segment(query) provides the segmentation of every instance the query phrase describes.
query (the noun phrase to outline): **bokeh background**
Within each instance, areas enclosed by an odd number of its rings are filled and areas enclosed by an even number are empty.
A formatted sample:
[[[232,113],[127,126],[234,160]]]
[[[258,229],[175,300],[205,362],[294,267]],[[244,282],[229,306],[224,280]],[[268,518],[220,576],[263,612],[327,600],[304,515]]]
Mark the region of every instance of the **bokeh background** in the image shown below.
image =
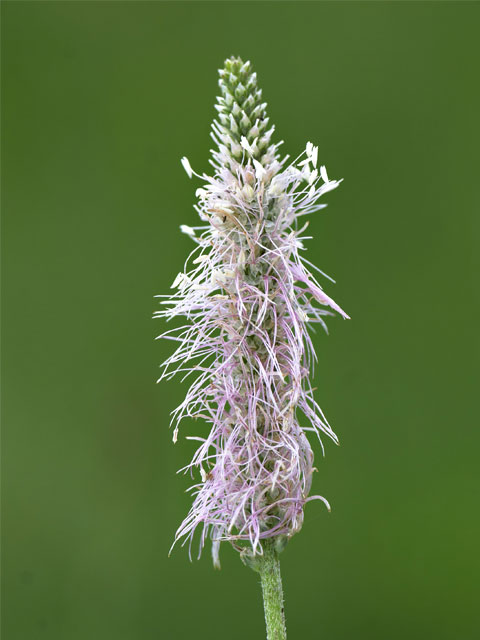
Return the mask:
[[[225,546],[222,572],[213,571],[208,553],[192,565],[181,548],[166,558],[175,529],[189,508],[188,479],[175,474],[193,450],[183,438],[174,447],[168,427],[169,414],[186,390],[178,381],[155,386],[159,365],[172,346],[153,341],[163,326],[151,319],[157,293],[166,293],[191,246],[178,224],[195,224],[194,181],[189,181],[179,162],[184,153],[198,170],[208,170],[209,130],[217,88],[216,69],[233,53],[253,61],[286,153],[298,154],[308,139],[320,146],[320,158],[333,178],[344,177],[341,188],[327,196],[329,207],[311,219],[310,258],[338,280],[327,289],[352,316],[352,321],[331,320],[329,336],[315,335],[320,362],[315,381],[319,400],[340,437],[341,448],[328,444],[324,460],[318,450],[315,488],[332,502],[331,514],[315,503],[308,506],[304,527],[282,556],[289,638],[470,640],[478,637],[479,534],[478,465],[478,310],[479,114],[479,3],[155,2],[7,2],[2,2],[4,319],[3,324],[3,639],[16,640],[244,639],[264,637],[259,579]],[[182,435],[200,432],[202,424],[184,424]]]

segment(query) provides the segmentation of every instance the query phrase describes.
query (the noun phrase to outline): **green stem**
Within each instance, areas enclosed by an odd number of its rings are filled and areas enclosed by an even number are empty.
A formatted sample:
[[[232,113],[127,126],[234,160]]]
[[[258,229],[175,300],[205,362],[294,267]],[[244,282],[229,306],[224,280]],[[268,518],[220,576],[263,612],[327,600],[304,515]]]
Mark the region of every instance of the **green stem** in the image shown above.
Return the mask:
[[[286,633],[284,609],[283,592],[280,570],[280,562],[278,553],[275,548],[273,541],[267,540],[263,543],[263,556],[258,559],[258,568],[261,578],[267,635],[267,640],[286,640]]]

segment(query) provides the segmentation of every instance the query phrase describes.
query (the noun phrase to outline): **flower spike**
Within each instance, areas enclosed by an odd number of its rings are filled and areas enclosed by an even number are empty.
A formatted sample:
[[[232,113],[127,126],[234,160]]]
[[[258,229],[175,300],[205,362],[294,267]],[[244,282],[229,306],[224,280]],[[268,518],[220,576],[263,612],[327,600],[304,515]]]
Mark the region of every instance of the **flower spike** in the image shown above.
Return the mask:
[[[212,156],[213,175],[197,176],[186,157],[181,161],[189,177],[198,176],[204,184],[197,190],[197,210],[203,226],[181,228],[196,244],[184,271],[178,274],[172,285],[175,292],[163,301],[164,308],[155,315],[168,319],[184,316],[186,323],[161,335],[177,343],[177,350],[165,361],[161,380],[179,373],[192,382],[184,400],[173,413],[174,441],[182,418],[202,418],[210,427],[198,440],[200,444],[185,472],[198,472],[198,481],[191,489],[194,496],[193,506],[177,532],[175,540],[192,541],[195,532],[200,529],[200,553],[207,538],[211,537],[214,565],[219,566],[219,543],[229,541],[249,563],[265,553],[265,541],[280,546],[302,527],[304,504],[316,498],[328,503],[322,496],[309,496],[313,470],[313,453],[306,432],[338,440],[316,401],[308,375],[316,358],[308,327],[318,323],[326,330],[325,318],[336,313],[345,318],[349,317],[323,290],[302,255],[305,226],[302,217],[326,206],[317,202],[323,194],[337,187],[340,181],[330,180],[324,166],[318,167],[318,148],[308,141],[304,153],[291,164],[279,155],[280,143],[273,142],[274,128],[270,125],[260,89],[250,63],[231,57],[220,71],[220,94],[216,107],[218,114],[211,131],[215,146]]]

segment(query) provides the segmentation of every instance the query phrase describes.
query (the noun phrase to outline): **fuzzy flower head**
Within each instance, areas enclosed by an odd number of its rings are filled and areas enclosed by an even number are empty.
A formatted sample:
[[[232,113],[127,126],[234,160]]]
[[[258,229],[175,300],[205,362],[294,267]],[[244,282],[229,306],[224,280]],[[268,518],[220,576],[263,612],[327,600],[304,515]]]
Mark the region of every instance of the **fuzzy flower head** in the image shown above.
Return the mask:
[[[165,307],[155,315],[169,319],[180,316],[186,320],[181,326],[161,335],[178,343],[176,351],[166,360],[160,381],[178,372],[193,380],[182,404],[173,412],[174,442],[182,417],[201,418],[210,426],[196,439],[200,444],[190,464],[183,470],[198,474],[198,483],[191,488],[194,496],[192,508],[175,536],[191,543],[196,529],[200,529],[200,553],[208,536],[212,539],[213,559],[217,566],[220,541],[230,541],[246,559],[262,553],[261,540],[274,537],[280,545],[302,527],[304,504],[316,498],[329,505],[322,496],[309,496],[313,470],[313,454],[306,431],[338,441],[314,397],[309,375],[316,357],[308,330],[309,325],[320,324],[326,330],[325,317],[335,312],[347,319],[347,314],[326,294],[311,271],[309,262],[301,257],[305,229],[304,216],[325,207],[317,201],[325,193],[337,187],[340,182],[329,179],[324,166],[318,166],[318,148],[309,142],[301,155],[290,164],[278,154],[280,144],[272,141],[274,131],[266,114],[266,105],[249,62],[231,57],[220,72],[220,96],[217,101],[218,118],[213,122],[212,135],[215,145],[212,156],[213,175],[196,175],[185,157],[181,161],[189,177],[195,176],[202,181],[195,207],[202,224],[198,227],[180,226],[197,243],[184,268],[172,283],[173,293],[161,302]]]

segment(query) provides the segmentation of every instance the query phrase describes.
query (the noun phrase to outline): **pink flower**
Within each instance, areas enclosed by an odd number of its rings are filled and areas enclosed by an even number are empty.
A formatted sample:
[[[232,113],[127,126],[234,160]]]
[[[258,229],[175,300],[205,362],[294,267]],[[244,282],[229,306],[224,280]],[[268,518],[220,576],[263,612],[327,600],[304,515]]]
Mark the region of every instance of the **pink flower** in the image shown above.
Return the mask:
[[[166,360],[160,381],[179,372],[193,380],[184,400],[173,413],[174,442],[177,438],[179,422],[185,417],[202,418],[209,426],[209,433],[193,439],[201,442],[186,471],[199,470],[199,482],[191,488],[194,496],[193,506],[177,532],[175,540],[190,541],[200,525],[200,553],[208,536],[212,538],[214,562],[217,566],[220,541],[229,541],[246,557],[258,554],[260,541],[269,538],[285,541],[302,527],[304,503],[317,498],[330,507],[322,496],[309,496],[313,470],[313,452],[305,433],[310,431],[338,441],[315,399],[309,378],[311,366],[316,358],[308,330],[309,324],[318,323],[326,330],[325,317],[335,311],[345,318],[349,316],[326,294],[302,257],[302,217],[326,206],[317,204],[320,196],[340,184],[329,180],[324,166],[317,170],[318,149],[308,142],[305,152],[288,166],[277,151],[281,143],[273,144],[261,92],[249,64],[230,58],[220,72],[221,97],[217,100],[218,120],[213,123],[213,135],[217,148],[213,153],[214,176],[196,175],[186,157],[181,160],[189,176],[195,175],[203,181],[196,208],[203,225],[195,228],[181,226],[197,245],[171,287],[176,291],[162,302],[166,307],[155,316],[169,318],[184,316],[186,323],[161,335],[178,343],[176,351]]]

